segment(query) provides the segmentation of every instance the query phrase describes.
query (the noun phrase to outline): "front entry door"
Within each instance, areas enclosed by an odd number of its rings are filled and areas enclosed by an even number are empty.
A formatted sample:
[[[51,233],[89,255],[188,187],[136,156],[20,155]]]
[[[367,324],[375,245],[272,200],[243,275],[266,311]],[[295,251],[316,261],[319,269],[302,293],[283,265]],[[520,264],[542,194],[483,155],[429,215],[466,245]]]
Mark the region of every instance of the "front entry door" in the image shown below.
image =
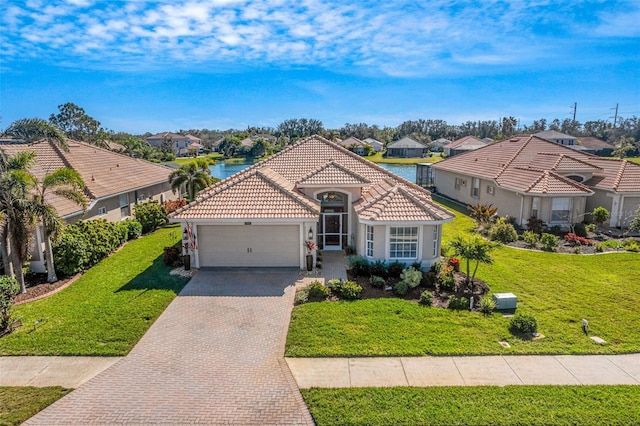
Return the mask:
[[[342,213],[323,213],[323,227],[324,231],[323,250],[342,250]]]

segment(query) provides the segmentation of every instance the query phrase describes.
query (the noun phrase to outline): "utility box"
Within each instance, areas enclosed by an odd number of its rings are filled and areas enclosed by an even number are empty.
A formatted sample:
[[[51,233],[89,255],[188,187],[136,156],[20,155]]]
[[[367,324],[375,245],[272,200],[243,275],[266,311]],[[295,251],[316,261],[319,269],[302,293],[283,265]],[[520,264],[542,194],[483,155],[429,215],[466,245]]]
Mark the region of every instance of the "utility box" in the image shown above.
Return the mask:
[[[512,293],[493,293],[493,299],[496,304],[496,310],[515,310],[517,307],[517,297]]]

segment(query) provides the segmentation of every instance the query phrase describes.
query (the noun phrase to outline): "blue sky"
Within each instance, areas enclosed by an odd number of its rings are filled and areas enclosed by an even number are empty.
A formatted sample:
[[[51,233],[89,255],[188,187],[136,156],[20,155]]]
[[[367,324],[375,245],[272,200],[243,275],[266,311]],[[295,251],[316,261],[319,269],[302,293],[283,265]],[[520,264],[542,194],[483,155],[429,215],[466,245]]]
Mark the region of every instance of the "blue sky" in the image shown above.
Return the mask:
[[[288,118],[318,118],[330,129],[348,122],[396,126],[406,120],[424,118],[443,119],[452,124],[512,115],[526,124],[537,118],[569,118],[575,101],[579,122],[610,118],[617,103],[622,117],[640,114],[640,1],[556,1],[552,0],[512,1],[361,1],[267,0],[263,1],[203,0],[176,1],[6,0],[0,3],[0,129],[19,118],[34,117],[48,118],[64,102],[75,102],[109,129],[137,133],[196,128],[222,129],[254,126],[274,126]]]

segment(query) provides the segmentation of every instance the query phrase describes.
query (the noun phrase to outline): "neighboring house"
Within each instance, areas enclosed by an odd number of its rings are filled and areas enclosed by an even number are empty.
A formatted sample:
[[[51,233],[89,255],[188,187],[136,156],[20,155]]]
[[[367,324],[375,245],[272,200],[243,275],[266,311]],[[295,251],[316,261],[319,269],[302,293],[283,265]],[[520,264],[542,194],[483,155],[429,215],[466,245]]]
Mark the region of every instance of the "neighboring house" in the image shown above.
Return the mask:
[[[563,227],[583,221],[587,213],[599,206],[607,208],[611,215],[608,225],[615,227],[628,227],[633,214],[640,204],[640,165],[623,160],[608,159],[577,151],[565,146],[534,136],[520,136],[506,140],[430,165],[433,171],[433,183],[438,193],[468,205],[491,204],[498,208],[498,215],[514,217],[517,223],[524,226],[531,217],[539,218],[550,226],[557,225]]]
[[[578,140],[578,144],[584,148],[585,152],[587,152],[595,155],[607,157],[611,156],[615,148],[613,145],[594,137],[580,137]]]
[[[377,152],[381,152],[384,148],[384,144],[381,142],[373,138],[367,138],[363,140],[363,142],[369,145]]]
[[[247,148],[252,148],[255,142],[255,140],[249,137],[244,139],[243,139],[239,142],[240,146]]]
[[[408,264],[418,262],[427,267],[440,259],[442,224],[453,219],[452,214],[432,201],[429,192],[399,177],[320,136],[312,136],[289,146],[275,155],[240,172],[202,191],[195,201],[170,215],[170,221],[181,223],[186,241],[196,241],[191,257],[194,267],[304,267],[307,241],[314,241],[321,250],[340,250],[352,245],[365,258],[387,262],[398,261]],[[193,239],[187,238],[189,227]]]
[[[487,137],[483,138],[480,140],[486,144],[490,144],[494,142],[495,140],[491,138]]]
[[[85,194],[90,202],[85,213],[79,205],[50,193],[47,196],[59,215],[68,223],[73,223],[81,219],[92,219],[101,218],[110,221],[119,221],[132,216],[135,203],[152,199],[161,202],[177,197],[172,193],[168,179],[171,168],[109,151],[86,143],[68,140],[69,152],[64,151],[51,143],[43,142],[31,145],[25,144],[0,144],[0,149],[8,155],[13,155],[22,151],[33,151],[36,155],[36,163],[30,170],[39,180],[46,174],[62,167],[69,167],[81,174],[86,186]],[[35,240],[37,245],[32,254],[31,268],[36,272],[44,272],[45,268],[42,256],[44,245],[41,229],[38,227]]]
[[[147,143],[151,146],[158,148],[162,148],[164,146],[169,146],[175,155],[180,156],[185,156],[189,155],[189,145],[193,143],[201,144],[201,139],[189,134],[184,135],[168,132],[164,132],[146,138]]]
[[[434,151],[442,151],[443,147],[453,142],[449,140],[444,138],[439,138],[434,141],[431,142],[431,150]]]
[[[365,148],[365,143],[357,138],[353,137],[349,137],[336,143],[339,145],[361,156],[366,155],[367,151],[366,146]]]
[[[443,153],[449,157],[466,152],[475,150],[483,147],[488,144],[472,136],[465,136],[444,146],[443,147]]]
[[[573,146],[578,145],[578,138],[570,135],[559,132],[555,130],[547,130],[533,134],[536,136],[553,142],[562,145],[569,146]]]
[[[409,137],[405,137],[397,141],[393,142],[387,146],[387,157],[398,157],[405,158],[426,157],[428,154],[428,146]]]
[[[188,144],[187,148],[189,155],[200,154],[204,152],[204,147],[202,144],[195,142]]]

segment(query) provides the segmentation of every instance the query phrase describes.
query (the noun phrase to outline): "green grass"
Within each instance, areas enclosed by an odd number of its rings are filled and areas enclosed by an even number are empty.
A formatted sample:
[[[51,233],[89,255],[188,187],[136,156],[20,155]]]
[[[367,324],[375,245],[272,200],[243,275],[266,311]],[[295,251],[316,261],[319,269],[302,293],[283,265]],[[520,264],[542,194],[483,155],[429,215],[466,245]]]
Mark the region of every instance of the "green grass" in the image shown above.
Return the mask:
[[[628,158],[624,158],[627,160],[635,163],[640,164],[640,157],[632,157]]]
[[[11,334],[0,339],[0,355],[100,355],[119,356],[127,354],[187,282],[186,278],[169,275],[169,268],[162,264],[163,247],[172,245],[180,239],[180,228],[174,225],[130,242],[121,249],[92,268],[68,288],[48,298],[14,307],[14,316],[22,319],[23,326]],[[36,327],[34,322],[44,320]]]
[[[537,318],[539,331],[547,337],[535,341],[516,338],[508,332],[509,319],[497,314],[488,317],[476,312],[456,311],[425,307],[400,299],[372,299],[349,302],[330,302],[310,303],[294,307],[286,347],[286,356],[381,356],[520,354],[603,354],[640,352],[640,318],[637,314],[640,298],[637,278],[640,274],[640,255],[635,253],[621,253],[591,256],[582,256],[520,250],[501,246],[493,254],[494,264],[480,265],[477,276],[488,284],[493,292],[514,292],[518,298],[518,311],[532,314]],[[473,221],[467,216],[454,210],[452,204],[444,202],[456,213],[456,220],[444,225],[443,236],[445,242],[459,235],[467,234],[473,227]],[[607,341],[606,345],[598,345],[582,333],[579,322],[583,317],[589,320],[591,333]],[[511,348],[505,349],[497,343],[501,340],[509,341]]]
[[[312,389],[301,391],[306,403],[318,426],[329,425],[486,425],[628,425],[640,423],[640,386],[509,386],[505,387],[452,387],[406,388]]]
[[[37,413],[51,404],[71,391],[72,390],[60,387],[0,387],[0,426],[19,425]]]
[[[181,165],[192,162],[194,159],[194,157],[179,157],[175,159],[175,160],[164,163],[167,164],[176,164]],[[223,161],[224,159],[224,155],[220,153],[212,153],[208,154],[199,156],[199,158],[208,158],[213,160],[217,162]]]
[[[431,157],[419,158],[391,158],[383,157],[382,153],[379,152],[375,154],[370,156],[364,156],[364,158],[375,163],[398,164],[404,164],[408,165],[420,163],[433,163],[438,162],[442,160],[441,156],[435,154]]]

